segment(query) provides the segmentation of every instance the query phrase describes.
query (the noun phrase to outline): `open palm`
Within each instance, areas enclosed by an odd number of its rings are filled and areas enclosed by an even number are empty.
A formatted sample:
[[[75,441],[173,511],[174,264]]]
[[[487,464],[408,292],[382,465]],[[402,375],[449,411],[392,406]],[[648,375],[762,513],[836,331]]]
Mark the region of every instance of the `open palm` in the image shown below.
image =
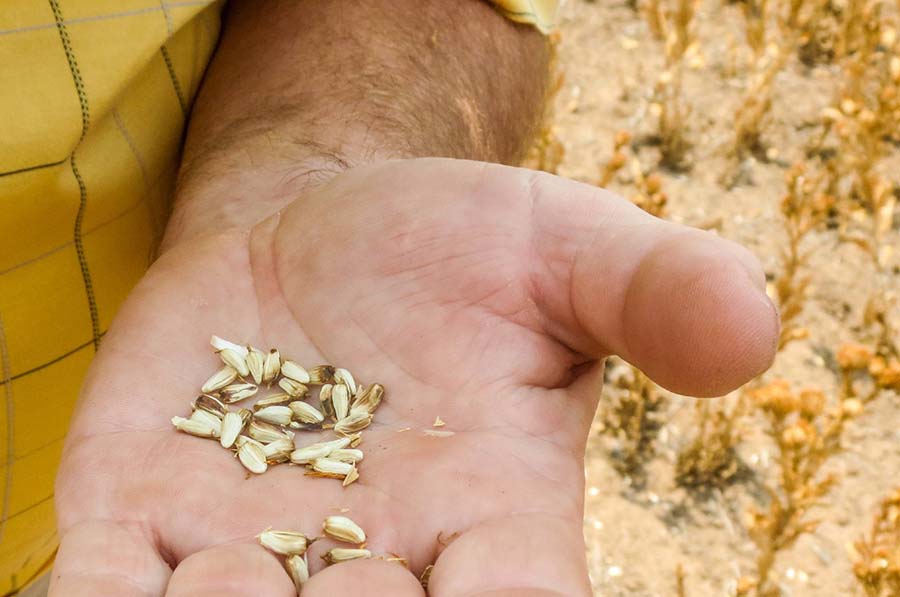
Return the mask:
[[[387,163],[344,173],[249,231],[225,232],[175,247],[153,266],[121,311],[91,369],[68,441],[57,489],[61,544],[50,595],[293,595],[294,588],[277,559],[255,544],[254,536],[268,526],[317,534],[324,517],[343,509],[367,531],[372,553],[405,556],[412,571],[387,561],[352,561],[321,570],[326,540],[310,549],[312,576],[303,595],[423,595],[415,574],[434,562],[429,595],[590,595],[581,537],[584,443],[599,394],[604,355],[618,353],[673,390],[708,395],[724,392],[768,366],[778,321],[762,290],[761,272],[750,254],[725,241],[648,217],[626,202],[598,189],[538,173],[480,163],[430,159]],[[168,419],[181,414],[218,361],[206,344],[212,333],[267,349],[271,346],[304,365],[331,363],[350,369],[362,383],[381,382],[388,392],[360,447],[366,452],[357,483],[343,489],[339,482],[305,476],[301,468],[283,465],[252,477],[217,444],[174,432]],[[447,422],[448,437],[424,435],[437,415]],[[315,434],[299,434],[298,445],[318,440]]]

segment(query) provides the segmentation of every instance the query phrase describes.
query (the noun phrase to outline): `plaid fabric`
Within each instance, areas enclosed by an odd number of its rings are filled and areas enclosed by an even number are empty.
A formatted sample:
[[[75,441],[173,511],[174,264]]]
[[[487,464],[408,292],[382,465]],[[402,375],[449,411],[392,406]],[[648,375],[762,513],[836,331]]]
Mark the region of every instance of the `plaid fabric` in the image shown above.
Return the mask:
[[[49,564],[57,545],[53,506],[53,484],[68,423],[83,376],[117,308],[146,269],[166,221],[186,116],[218,37],[222,0],[0,0],[0,267],[0,573],[0,595],[15,592]],[[516,21],[531,23],[545,31],[552,27],[556,1],[541,0],[499,0],[497,9]]]

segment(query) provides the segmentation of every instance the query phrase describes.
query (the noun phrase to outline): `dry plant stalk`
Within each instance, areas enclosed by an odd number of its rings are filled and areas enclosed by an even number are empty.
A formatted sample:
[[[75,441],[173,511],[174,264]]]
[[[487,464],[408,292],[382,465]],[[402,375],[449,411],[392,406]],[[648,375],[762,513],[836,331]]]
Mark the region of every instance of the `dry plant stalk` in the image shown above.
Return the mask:
[[[762,134],[767,124],[767,117],[771,108],[774,78],[784,67],[793,50],[794,44],[785,45],[778,48],[775,54],[761,57],[756,64],[756,70],[744,99],[735,113],[735,136],[730,153],[740,161],[752,154],[766,160],[766,150],[762,141]]]
[[[724,399],[696,401],[693,426],[696,430],[694,436],[678,453],[676,461],[675,480],[681,486],[693,489],[706,489],[712,487],[723,487],[737,478],[743,467],[736,450],[742,438],[743,432],[742,422],[747,413],[747,400],[743,394],[730,407]]]
[[[766,34],[767,22],[769,14],[768,7],[768,0],[746,0],[741,3],[742,11],[745,21],[745,30],[747,43],[751,50],[754,56],[757,60],[764,54],[766,47]]]
[[[892,597],[900,594],[900,487],[897,487],[882,503],[873,520],[869,536],[862,538],[854,544],[855,557],[853,567],[854,574],[868,597]]]
[[[549,35],[550,53],[549,66],[548,70],[551,81],[544,99],[544,107],[540,126],[536,138],[529,150],[524,162],[527,167],[551,173],[556,174],[565,154],[565,148],[557,134],[555,123],[556,113],[556,100],[565,82],[565,74],[559,63],[559,45],[562,37],[558,31]]]
[[[612,155],[602,168],[598,186],[605,188],[609,186],[615,176],[627,162],[627,157],[625,151],[632,138],[630,132],[622,130],[616,133],[614,140],[614,146]]]

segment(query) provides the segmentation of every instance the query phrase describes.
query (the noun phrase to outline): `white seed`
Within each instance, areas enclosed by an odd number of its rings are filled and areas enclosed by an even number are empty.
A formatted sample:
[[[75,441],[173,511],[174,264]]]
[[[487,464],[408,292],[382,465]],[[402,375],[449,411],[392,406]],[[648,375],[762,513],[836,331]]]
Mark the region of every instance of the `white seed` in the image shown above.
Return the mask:
[[[281,365],[281,360],[279,350],[272,348],[266,356],[264,364],[263,375],[263,380],[268,386],[273,382],[280,373]]]
[[[225,366],[214,374],[202,385],[201,390],[205,394],[214,392],[230,384],[237,379],[238,373],[235,369],[229,366]]]
[[[194,420],[176,416],[171,419],[172,423],[179,431],[199,437],[208,438],[214,438],[218,436],[216,429],[204,422]]]
[[[265,445],[254,439],[244,435],[237,436],[234,446],[239,449],[246,443],[250,443],[257,444],[259,447],[264,449],[264,446]]]
[[[287,556],[285,561],[285,565],[294,583],[297,593],[300,594],[303,586],[309,579],[308,563],[305,556],[295,555]]]
[[[227,413],[222,421],[222,430],[220,439],[220,443],[223,448],[231,448],[242,431],[249,421],[252,413],[246,409],[241,409],[240,411]]]
[[[308,387],[305,385],[290,378],[284,377],[280,379],[278,384],[281,389],[292,397],[297,398],[303,398],[308,392]]]
[[[358,544],[366,543],[366,535],[362,528],[349,518],[342,516],[329,516],[325,518],[323,525],[323,532],[330,538],[347,543]]]
[[[295,450],[291,455],[291,461],[296,464],[308,464],[313,462],[317,459],[326,457],[333,451],[347,447],[350,443],[350,438],[340,438],[340,439],[312,444]]]
[[[235,403],[255,395],[258,391],[258,386],[248,383],[240,383],[227,386],[221,390],[222,397],[222,401],[228,404]]]
[[[261,384],[263,379],[264,367],[266,356],[263,352],[253,347],[248,347],[249,351],[248,355],[246,357],[246,361],[250,374],[257,385]]]
[[[316,424],[323,422],[324,418],[323,414],[315,407],[303,401],[293,401],[288,406],[292,412],[295,419],[301,423]]]
[[[350,396],[355,396],[357,392],[357,385],[353,376],[347,369],[341,368],[336,368],[334,374],[334,379],[336,383],[342,383],[347,386]]]
[[[347,417],[338,421],[333,430],[338,434],[345,435],[355,433],[369,426],[373,418],[372,414],[362,409],[352,409]]]
[[[354,467],[352,464],[326,458],[318,458],[313,461],[312,468],[316,472],[339,477],[343,477],[349,474]]]
[[[277,531],[269,529],[257,536],[260,545],[272,552],[282,555],[303,555],[308,548],[309,542],[306,536],[302,533],[291,531]]]
[[[221,419],[222,419],[229,410],[228,407],[217,398],[213,396],[205,394],[202,394],[195,399],[192,404],[192,408],[196,410],[203,410],[212,414]]]
[[[189,419],[209,426],[218,432],[221,432],[222,420],[215,415],[201,409],[193,411]]]
[[[278,426],[259,420],[254,419],[249,423],[248,430],[250,437],[261,442],[266,443],[274,442],[280,439],[293,439],[294,433],[288,430],[285,430]]]
[[[249,375],[249,370],[246,358],[243,354],[230,348],[226,348],[218,353],[223,362],[237,371],[241,377],[245,377]]]
[[[307,370],[295,362],[290,360],[285,360],[281,366],[281,374],[284,376],[301,384],[306,384],[310,382],[310,376]]]
[[[370,551],[366,549],[334,548],[326,553],[322,558],[329,564],[334,564],[351,560],[371,557]]]
[[[269,406],[253,412],[253,415],[255,419],[278,425],[287,425],[291,422],[293,413],[292,409],[286,406]]]
[[[242,465],[251,472],[257,474],[261,474],[265,472],[268,467],[265,454],[262,447],[257,442],[243,442],[238,451],[238,457]]]
[[[378,383],[360,389],[352,406],[353,409],[364,409],[370,413],[374,413],[380,404],[384,395],[384,387]]]
[[[309,370],[310,383],[314,385],[322,385],[328,383],[333,383],[334,379],[335,368],[328,364],[316,366]]]
[[[340,449],[334,450],[326,456],[331,459],[352,464],[358,463],[359,461],[363,460],[364,456],[363,452],[361,450],[349,448]]]
[[[349,391],[346,385],[340,384],[336,384],[333,386],[331,399],[333,405],[335,420],[340,421],[347,417],[349,413]]]
[[[263,446],[266,457],[269,464],[274,464],[286,462],[290,459],[290,455],[294,449],[294,445],[293,440],[283,438],[267,444]]]
[[[211,335],[210,344],[217,353],[227,349],[232,350],[243,356],[246,356],[248,352],[247,348],[222,338],[215,335]]]
[[[257,401],[253,406],[254,411],[270,406],[286,405],[295,399],[286,393],[278,393],[266,397]]]

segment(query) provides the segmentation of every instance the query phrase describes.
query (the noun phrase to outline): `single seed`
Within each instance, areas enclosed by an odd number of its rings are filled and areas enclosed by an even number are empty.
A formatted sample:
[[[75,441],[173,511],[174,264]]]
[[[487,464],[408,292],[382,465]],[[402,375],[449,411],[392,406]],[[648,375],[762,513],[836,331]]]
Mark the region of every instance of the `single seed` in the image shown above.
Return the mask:
[[[279,350],[272,348],[266,356],[263,373],[263,380],[268,386],[272,383],[280,373],[281,365],[281,360]]]
[[[291,455],[291,461],[296,464],[308,464],[312,463],[317,459],[326,457],[333,451],[345,448],[350,442],[350,438],[341,438],[333,441],[317,443],[294,450]]]
[[[291,453],[294,449],[294,445],[293,440],[284,438],[268,443],[263,446],[268,464],[277,464],[289,461]]]
[[[337,449],[328,454],[328,458],[352,464],[358,463],[359,461],[363,460],[364,456],[363,452],[361,450],[349,448],[342,449]]]
[[[235,351],[243,356],[247,356],[247,348],[222,338],[215,335],[211,335],[210,344],[217,353],[227,349]]]
[[[366,542],[366,534],[360,526],[349,518],[342,516],[329,516],[325,518],[323,525],[323,531],[325,535],[335,540],[359,545]]]
[[[347,369],[341,368],[336,368],[333,376],[336,383],[342,383],[347,386],[350,396],[355,396],[357,393],[357,385],[353,376]]]
[[[324,417],[320,411],[313,406],[303,401],[293,401],[288,406],[292,412],[295,419],[302,423],[313,424],[324,422]]]
[[[270,406],[284,406],[295,399],[287,393],[278,393],[266,397],[257,401],[253,406],[254,411]]]
[[[349,474],[354,467],[352,464],[342,462],[325,457],[326,458],[318,458],[313,461],[312,466],[313,471],[338,478],[342,478]]]
[[[171,419],[173,425],[180,431],[197,437],[208,438],[213,438],[218,437],[218,433],[216,429],[207,423],[176,416]]]
[[[281,373],[283,376],[302,384],[306,384],[310,382],[310,376],[306,369],[295,362],[290,360],[285,360],[281,366]]]
[[[257,536],[259,543],[265,548],[277,554],[284,555],[303,555],[307,550],[309,543],[308,538],[302,533],[291,531],[279,531],[268,529]]]
[[[308,387],[305,385],[290,378],[285,377],[280,379],[278,385],[283,390],[292,397],[297,398],[303,398],[308,392]]]
[[[241,409],[240,411],[227,413],[222,421],[222,431],[220,439],[220,443],[223,448],[231,448],[242,431],[249,421],[252,413],[246,409]]]
[[[322,557],[329,565],[361,558],[371,558],[371,554],[369,550],[366,549],[334,548],[330,550]]]
[[[245,377],[250,374],[246,358],[243,354],[230,348],[226,348],[218,353],[223,362],[237,371],[241,377]]]
[[[292,409],[286,406],[269,406],[253,412],[253,417],[256,419],[278,425],[287,425],[291,422],[293,413]]]
[[[384,387],[380,384],[375,383],[364,388],[360,388],[359,392],[352,406],[353,409],[364,409],[370,413],[374,413],[382,401],[384,394]]]
[[[331,399],[333,405],[336,421],[340,421],[346,418],[349,413],[349,391],[346,385],[340,384],[336,384],[333,386]]]
[[[235,448],[239,449],[246,443],[251,443],[255,444],[264,449],[264,444],[250,437],[243,435],[239,435],[236,439],[234,446]]]
[[[238,450],[238,457],[242,465],[248,470],[253,473],[260,474],[264,473],[268,467],[265,454],[263,449],[258,443],[244,442]]]
[[[201,390],[205,395],[216,391],[230,384],[237,379],[238,373],[235,369],[229,366],[225,366],[214,374],[202,385]]]
[[[319,395],[320,407],[321,410],[326,417],[334,417],[334,410],[332,400],[332,395],[333,385],[329,383],[321,386]]]
[[[285,430],[278,426],[254,418],[249,424],[248,429],[248,434],[254,439],[264,443],[268,443],[276,441],[280,439],[293,439],[294,433],[288,430]]]
[[[319,365],[309,370],[310,381],[308,382],[314,385],[321,385],[334,382],[334,378],[335,368],[330,365]]]
[[[346,435],[358,432],[369,426],[373,418],[373,415],[364,410],[358,409],[353,409],[347,417],[337,422],[334,428],[335,432],[342,435]]]
[[[246,360],[250,375],[252,376],[254,383],[258,385],[262,383],[266,356],[263,352],[253,347],[248,347],[249,352],[246,358]]]
[[[258,391],[258,386],[248,383],[231,384],[221,390],[222,401],[228,404],[235,403],[255,395]]]
[[[192,408],[196,410],[203,410],[212,414],[221,419],[229,412],[228,407],[217,398],[207,394],[202,394],[195,399],[192,404]]]
[[[215,415],[204,410],[197,409],[193,411],[190,417],[191,420],[205,424],[220,432],[222,425],[222,420]]]
[[[285,561],[285,565],[290,576],[295,586],[297,593],[300,594],[303,586],[309,579],[308,563],[305,556],[295,555],[287,556]]]

